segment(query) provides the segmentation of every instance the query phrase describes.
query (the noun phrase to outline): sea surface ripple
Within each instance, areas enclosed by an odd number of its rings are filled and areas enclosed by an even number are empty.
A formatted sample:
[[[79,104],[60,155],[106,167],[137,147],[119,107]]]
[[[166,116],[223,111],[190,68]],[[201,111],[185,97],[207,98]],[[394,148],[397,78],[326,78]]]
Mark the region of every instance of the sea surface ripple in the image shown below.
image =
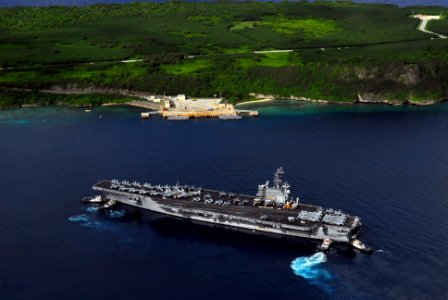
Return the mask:
[[[156,299],[409,299],[447,299],[448,260],[443,249],[448,249],[448,220],[446,216],[448,209],[448,104],[426,107],[396,107],[377,105],[331,106],[278,101],[254,106],[262,112],[259,118],[228,121],[208,119],[183,122],[168,122],[158,117],[141,121],[139,109],[123,107],[95,108],[91,113],[64,107],[31,108],[0,111],[0,237],[0,299],[140,299],[147,296]],[[82,197],[95,194],[90,187],[99,180],[116,178],[159,184],[181,182],[220,190],[254,194],[259,184],[265,182],[279,166],[283,166],[294,195],[298,195],[303,202],[339,209],[362,218],[361,240],[377,249],[370,257],[340,246],[325,254],[315,252],[317,245],[273,239],[200,225],[174,218],[121,206],[103,212],[80,204]]]

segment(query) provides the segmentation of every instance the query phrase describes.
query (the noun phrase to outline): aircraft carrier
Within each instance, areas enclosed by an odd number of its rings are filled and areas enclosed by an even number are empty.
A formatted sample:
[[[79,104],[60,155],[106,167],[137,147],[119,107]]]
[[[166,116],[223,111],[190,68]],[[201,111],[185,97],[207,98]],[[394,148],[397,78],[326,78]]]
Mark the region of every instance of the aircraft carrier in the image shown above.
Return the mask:
[[[93,186],[94,190],[102,192],[102,196],[85,199],[85,202],[96,203],[103,201],[102,207],[106,209],[118,202],[160,213],[210,224],[226,226],[253,232],[322,241],[321,250],[328,250],[333,243],[344,243],[364,252],[371,252],[370,248],[357,239],[359,228],[361,224],[359,217],[346,214],[339,210],[327,209],[315,205],[303,204],[296,198],[290,197],[290,185],[283,181],[284,170],[280,167],[274,174],[273,186],[268,182],[258,186],[258,191],[255,196],[216,191],[188,185],[155,185],[148,183],[143,183],[114,180],[103,180]]]

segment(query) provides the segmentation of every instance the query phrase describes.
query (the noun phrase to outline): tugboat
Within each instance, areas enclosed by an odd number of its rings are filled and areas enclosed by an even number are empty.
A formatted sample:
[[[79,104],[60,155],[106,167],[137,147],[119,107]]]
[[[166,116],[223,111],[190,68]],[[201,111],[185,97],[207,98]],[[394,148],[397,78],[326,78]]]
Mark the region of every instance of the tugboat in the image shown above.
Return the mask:
[[[108,209],[114,206],[117,202],[118,201],[112,200],[108,200],[107,202],[102,205],[99,209]]]
[[[354,239],[350,241],[350,245],[355,249],[365,253],[369,254],[373,252],[373,250],[372,248],[367,246],[359,240],[358,239]]]
[[[329,250],[332,243],[332,240],[328,238],[325,238],[323,241],[322,245],[318,247],[321,251],[325,252]]]
[[[82,200],[83,203],[97,206],[99,210],[109,209],[117,203],[117,201],[108,199],[99,195],[95,195],[97,196],[88,197],[84,197]]]
[[[258,193],[254,196],[224,192],[186,185],[166,185],[121,181],[115,179],[100,181],[94,185],[93,189],[102,193],[107,202],[101,207],[107,209],[116,203],[120,203],[168,215],[221,226],[235,228],[242,231],[294,238],[309,239],[322,242],[321,249],[328,250],[333,243],[338,243],[349,245],[358,250],[368,253],[372,250],[357,239],[361,222],[359,217],[349,215],[341,211],[314,205],[301,203],[298,197],[294,198],[290,194],[290,185],[282,179],[284,172],[281,167],[275,172],[273,186],[267,182],[258,186]]]
[[[101,204],[106,202],[107,200],[100,195],[95,195],[97,196],[88,197],[84,197],[82,200],[83,203],[90,204]]]

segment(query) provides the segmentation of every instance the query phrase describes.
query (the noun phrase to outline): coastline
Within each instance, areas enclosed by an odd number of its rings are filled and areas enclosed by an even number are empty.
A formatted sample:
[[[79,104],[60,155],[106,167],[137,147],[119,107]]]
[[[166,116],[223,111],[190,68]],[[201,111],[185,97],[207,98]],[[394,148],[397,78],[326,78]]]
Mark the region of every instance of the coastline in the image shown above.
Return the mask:
[[[154,111],[158,111],[160,107],[160,105],[156,103],[151,102],[142,100],[132,100],[132,101],[121,103],[109,102],[101,104],[100,106],[123,106],[123,105],[141,108],[143,108]]]
[[[103,106],[121,106],[123,105],[142,108],[156,111],[160,109],[160,104],[148,100],[148,94],[126,90],[121,90],[94,88],[81,89],[75,88],[64,88],[58,87],[47,89],[36,90],[4,87],[0,87],[0,104],[1,104],[2,91],[6,98],[10,97],[9,105],[1,105],[0,110],[7,109],[12,109],[32,107],[51,106],[51,105],[72,107],[75,108],[89,108]],[[57,99],[60,97],[64,99]]]
[[[292,96],[288,98],[286,97],[279,97],[277,98],[268,96],[260,99],[244,101],[239,103],[235,104],[235,107],[239,107],[254,104],[270,102],[279,101],[294,101],[311,103],[315,103],[335,105],[346,105],[369,104],[383,104],[393,106],[404,106],[408,105],[415,106],[426,106],[435,105],[443,102],[448,101],[448,98],[437,100],[431,100],[420,102],[409,100],[401,102],[384,100],[379,101],[371,100],[362,100],[342,102],[340,101],[335,101],[311,99],[303,97],[298,97]]]
[[[45,105],[47,104],[25,104],[21,105],[4,107],[0,107],[0,111],[3,110],[15,109],[28,108],[56,106],[66,106],[64,107],[83,109],[98,107],[102,107],[123,106],[127,106],[131,107],[142,108],[153,111],[157,111],[160,110],[152,107],[148,107],[146,104],[136,103],[140,101],[137,101],[133,100],[133,101],[119,103],[113,102],[107,102],[100,105],[71,105],[67,103],[63,102],[59,102],[51,104]]]
[[[44,89],[33,91],[29,89],[7,88],[3,90],[19,94],[24,93],[37,93],[44,101],[46,96],[53,96],[95,97],[100,95],[105,102],[92,101],[96,99],[94,97],[91,101],[80,104],[57,100],[53,102],[35,103],[19,103],[8,106],[0,107],[0,109],[8,109],[45,106],[52,105],[63,105],[76,108],[87,108],[103,106],[119,106],[123,105],[141,108],[154,111],[160,110],[160,104],[149,100],[153,94],[139,91],[107,89],[89,87],[85,89],[56,87],[48,89]],[[369,99],[358,95],[358,100],[348,101],[333,101],[318,99],[312,99],[304,97],[291,96],[287,97],[278,97],[271,95],[267,95],[251,93],[250,96],[255,98],[255,100],[245,100],[235,104],[235,108],[242,107],[252,104],[264,103],[278,101],[293,101],[313,103],[338,105],[375,104],[384,104],[394,106],[403,106],[407,105],[418,106],[425,106],[434,105],[448,100],[447,98],[436,100],[430,100],[419,102],[410,100],[402,101],[392,101],[383,98]],[[117,100],[115,103],[113,99]],[[110,99],[104,99],[110,97]]]

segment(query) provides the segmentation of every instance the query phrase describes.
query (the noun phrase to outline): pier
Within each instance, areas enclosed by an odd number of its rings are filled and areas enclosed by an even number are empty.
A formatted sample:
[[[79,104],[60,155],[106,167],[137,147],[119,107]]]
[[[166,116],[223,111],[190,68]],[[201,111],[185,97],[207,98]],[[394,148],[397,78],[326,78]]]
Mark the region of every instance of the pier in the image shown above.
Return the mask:
[[[239,116],[246,116],[253,117],[257,117],[259,116],[259,112],[257,111],[251,110],[247,110],[237,109],[236,111]]]
[[[141,117],[146,119],[150,117],[151,114],[159,114],[164,118],[168,120],[188,120],[192,118],[218,118],[222,120],[238,120],[243,117],[255,117],[259,115],[258,111],[246,110],[236,110],[234,106],[225,102],[222,98],[215,97],[213,98],[191,98],[181,94],[174,97],[172,96],[166,96],[154,98],[156,100],[160,110],[156,112],[142,112]]]

